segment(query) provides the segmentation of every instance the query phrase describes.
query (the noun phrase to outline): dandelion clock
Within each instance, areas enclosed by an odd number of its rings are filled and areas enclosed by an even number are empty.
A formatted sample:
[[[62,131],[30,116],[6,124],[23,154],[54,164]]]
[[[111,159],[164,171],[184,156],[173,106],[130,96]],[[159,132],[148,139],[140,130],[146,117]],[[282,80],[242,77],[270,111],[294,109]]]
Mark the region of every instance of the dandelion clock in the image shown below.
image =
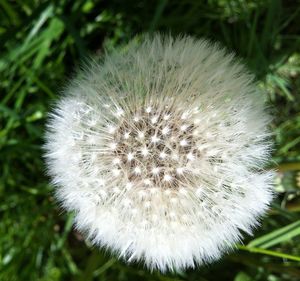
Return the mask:
[[[270,153],[269,133],[268,129],[269,117],[264,111],[262,97],[251,75],[233,56],[216,44],[183,36],[175,39],[169,36],[154,35],[138,37],[123,48],[104,55],[101,59],[93,61],[69,83],[49,118],[45,145],[48,169],[55,185],[56,196],[66,210],[75,212],[75,226],[95,245],[109,249],[127,261],[142,261],[149,269],[168,270],[181,270],[214,261],[240,241],[243,233],[250,233],[266,210],[272,198],[272,172],[263,169]]]

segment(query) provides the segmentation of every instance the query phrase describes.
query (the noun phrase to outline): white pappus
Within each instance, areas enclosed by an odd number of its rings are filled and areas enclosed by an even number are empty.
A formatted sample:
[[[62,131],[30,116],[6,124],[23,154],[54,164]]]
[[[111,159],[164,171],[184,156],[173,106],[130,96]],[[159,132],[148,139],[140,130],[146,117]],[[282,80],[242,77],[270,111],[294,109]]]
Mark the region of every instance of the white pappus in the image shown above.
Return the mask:
[[[56,188],[56,196],[65,209],[76,212],[75,225],[96,245],[109,248],[127,261],[143,261],[148,268],[162,270],[180,270],[216,260],[242,238],[241,232],[250,233],[266,210],[272,198],[273,171],[264,171],[263,167],[269,158],[270,146],[268,126],[270,119],[265,110],[261,95],[252,76],[240,62],[218,45],[204,40],[183,36],[175,38],[156,34],[152,36],[143,36],[130,42],[125,48],[106,54],[98,61],[93,61],[70,82],[49,118],[45,146],[48,169]]]

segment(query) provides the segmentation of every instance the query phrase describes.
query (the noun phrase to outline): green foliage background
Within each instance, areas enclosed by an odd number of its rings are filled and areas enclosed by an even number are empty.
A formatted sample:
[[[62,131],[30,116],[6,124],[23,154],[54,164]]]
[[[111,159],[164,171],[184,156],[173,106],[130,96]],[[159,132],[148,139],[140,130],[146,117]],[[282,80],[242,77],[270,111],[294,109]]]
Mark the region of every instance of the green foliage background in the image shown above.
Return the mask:
[[[44,281],[73,280],[159,280],[163,281],[196,280],[227,280],[242,281],[259,280],[263,281],[300,280],[300,115],[300,4],[299,0],[197,0],[136,0],[84,1],[0,0],[0,280]],[[65,82],[80,62],[88,55],[103,52],[103,45],[108,48],[125,43],[136,34],[142,32],[151,32],[159,30],[174,34],[185,33],[198,37],[205,37],[222,42],[241,57],[256,75],[261,87],[265,89],[265,98],[274,117],[272,125],[275,143],[273,159],[269,166],[277,168],[276,188],[278,196],[254,237],[246,237],[245,245],[237,245],[238,249],[214,264],[185,272],[163,275],[146,271],[141,264],[127,265],[107,253],[93,248],[72,226],[72,215],[64,213],[55,202],[52,195],[53,188],[46,177],[41,148],[47,114]]]

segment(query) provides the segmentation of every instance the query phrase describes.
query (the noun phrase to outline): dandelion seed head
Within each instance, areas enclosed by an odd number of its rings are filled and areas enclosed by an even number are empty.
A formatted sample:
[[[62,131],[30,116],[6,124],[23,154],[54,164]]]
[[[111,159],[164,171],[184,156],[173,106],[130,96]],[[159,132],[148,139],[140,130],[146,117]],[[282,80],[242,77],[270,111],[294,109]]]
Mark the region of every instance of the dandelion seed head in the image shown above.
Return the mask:
[[[187,115],[184,125],[181,117],[185,108],[175,107],[171,108],[155,104],[146,106],[145,110],[142,108],[136,112],[131,112],[115,123],[116,128],[108,144],[112,151],[106,157],[111,157],[123,173],[119,173],[116,175],[122,177],[124,172],[128,179],[136,188],[140,188],[151,183],[163,189],[169,188],[176,189],[182,183],[189,184],[189,180],[184,173],[184,167],[188,165],[189,160],[194,159],[193,153],[197,156],[196,140],[193,136],[193,119],[189,119]],[[165,111],[171,111],[174,118],[169,120],[164,120]],[[170,154],[180,155],[180,157],[172,159],[168,159]],[[130,131],[131,138],[124,138],[124,135]],[[139,116],[139,121],[134,120],[137,115]],[[179,139],[179,143],[172,141],[174,139]],[[167,127],[168,135],[165,132]],[[122,178],[117,180],[122,182]],[[185,130],[181,129],[183,125]],[[173,136],[170,141],[170,135]]]
[[[180,270],[216,260],[242,238],[241,230],[250,234],[272,199],[272,183],[273,173],[262,170],[270,154],[269,132],[267,128],[270,118],[265,112],[261,95],[247,70],[223,49],[206,41],[185,37],[175,39],[157,35],[153,37],[144,37],[140,44],[132,42],[124,52],[116,51],[105,56],[101,63],[93,62],[83,75],[70,83],[51,116],[48,126],[46,156],[49,172],[56,187],[56,195],[66,209],[76,212],[75,221],[78,229],[85,233],[94,244],[110,248],[127,261],[142,260],[149,269]]]

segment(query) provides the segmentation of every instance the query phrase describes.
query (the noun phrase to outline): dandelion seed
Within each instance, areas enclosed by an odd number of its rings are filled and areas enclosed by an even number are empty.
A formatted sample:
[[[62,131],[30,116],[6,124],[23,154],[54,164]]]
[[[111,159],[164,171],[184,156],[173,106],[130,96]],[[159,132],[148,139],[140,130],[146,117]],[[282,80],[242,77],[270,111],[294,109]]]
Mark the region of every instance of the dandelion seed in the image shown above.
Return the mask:
[[[116,131],[116,127],[115,127],[111,125],[108,126],[108,131],[111,135],[112,134]]]
[[[187,146],[188,144],[187,140],[184,139],[180,141],[180,146]]]
[[[134,116],[133,120],[134,122],[138,122],[140,119],[140,117],[138,116]]]
[[[164,127],[162,130],[162,134],[165,135],[167,135],[170,131],[171,130],[167,127]]]
[[[131,190],[134,185],[132,182],[127,182],[125,186],[125,187],[127,190]]]
[[[114,165],[119,164],[121,163],[121,160],[118,158],[114,158],[113,160],[113,164],[116,164]]]
[[[167,115],[164,115],[163,119],[165,120],[169,120],[171,116],[169,114],[165,114]]]
[[[127,154],[127,159],[129,162],[133,160],[134,158],[134,154],[130,152],[130,153]]]
[[[193,161],[195,159],[195,155],[194,157],[193,153],[189,152],[186,157],[187,157],[188,160]]]
[[[154,175],[158,175],[160,170],[158,167],[156,167],[152,169],[152,174]]]
[[[95,245],[104,246],[116,252],[127,261],[144,261],[148,268],[162,270],[181,270],[210,262],[219,258],[242,238],[241,230],[250,233],[267,209],[272,197],[273,172],[262,170],[269,157],[270,146],[268,127],[270,117],[265,113],[261,94],[246,69],[230,55],[217,45],[189,37],[173,38],[156,35],[132,42],[121,55],[116,51],[107,59],[103,59],[84,72],[69,85],[49,120],[45,147],[48,167],[57,191],[57,198],[70,210],[76,214],[75,222],[78,229],[87,234]],[[121,92],[126,88],[126,95]]]
[[[138,175],[141,174],[141,168],[139,167],[135,167],[134,169],[134,173]]]
[[[165,174],[163,178],[164,181],[169,182],[172,180],[172,176],[168,174]]]
[[[153,135],[151,138],[151,142],[154,143],[154,144],[159,142],[160,140],[159,136],[158,138],[157,135]]]
[[[141,154],[145,157],[149,155],[149,149],[147,147],[143,147],[141,150]]]
[[[151,121],[152,124],[156,124],[158,120],[158,116],[156,116],[152,118]]]
[[[145,179],[144,182],[145,185],[151,185],[151,180],[149,179]]]
[[[145,136],[144,132],[138,132],[138,138],[142,140],[143,140]]]
[[[184,124],[180,127],[181,132],[182,131],[186,131],[188,127],[188,125]]]
[[[130,135],[129,131],[128,133],[127,131],[124,135],[124,139],[129,139]]]
[[[117,148],[118,144],[116,143],[112,143],[109,145],[112,150],[115,150]]]
[[[176,170],[177,174],[182,175],[184,171],[184,168],[182,167],[178,167],[180,168],[176,168]]]
[[[167,155],[165,152],[161,152],[159,155],[159,158],[164,159],[168,156]]]

